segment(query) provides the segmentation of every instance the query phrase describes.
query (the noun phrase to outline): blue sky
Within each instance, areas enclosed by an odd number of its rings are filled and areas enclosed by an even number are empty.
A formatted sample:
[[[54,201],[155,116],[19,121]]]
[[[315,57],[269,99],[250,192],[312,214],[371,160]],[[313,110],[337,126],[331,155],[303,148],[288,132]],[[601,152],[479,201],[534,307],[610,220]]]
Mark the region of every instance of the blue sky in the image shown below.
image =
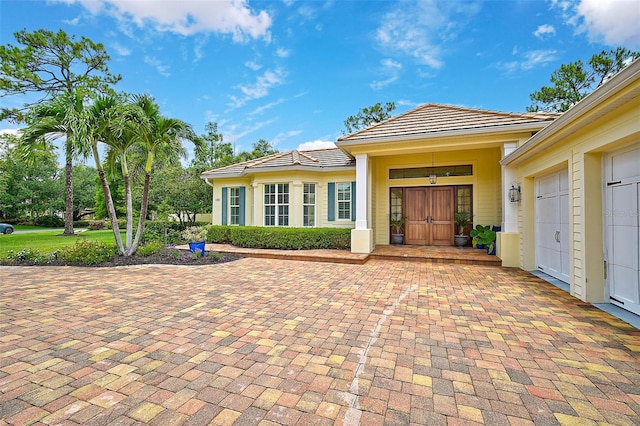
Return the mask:
[[[110,70],[124,77],[115,89],[133,93],[149,93],[157,99],[164,115],[186,120],[201,134],[207,121],[217,122],[226,141],[233,142],[237,151],[248,150],[258,139],[266,139],[281,151],[325,146],[340,137],[347,117],[377,102],[395,101],[397,114],[429,102],[522,113],[530,103],[529,94],[549,82],[549,75],[563,63],[587,59],[594,53],[620,46],[640,50],[640,4],[637,0],[519,1],[361,1],[131,0],[2,0],[0,7],[0,43],[15,43],[13,33],[18,30],[59,29],[103,43],[111,57]],[[7,104],[23,101],[14,97],[1,100]],[[14,124],[2,122],[0,128],[17,128]]]

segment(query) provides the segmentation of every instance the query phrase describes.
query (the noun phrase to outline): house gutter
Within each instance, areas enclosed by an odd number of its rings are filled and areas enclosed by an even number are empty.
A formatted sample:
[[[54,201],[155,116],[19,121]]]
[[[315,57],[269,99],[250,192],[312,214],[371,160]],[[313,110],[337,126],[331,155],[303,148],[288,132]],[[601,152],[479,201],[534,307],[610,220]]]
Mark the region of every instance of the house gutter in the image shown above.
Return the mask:
[[[306,166],[290,167],[285,166],[260,169],[246,169],[241,173],[209,175],[203,174],[200,176],[204,179],[234,178],[249,176],[248,175],[272,172],[292,171],[330,172],[347,171],[355,169],[355,164],[352,166],[341,166],[320,168],[316,167],[304,167]]]
[[[454,130],[440,132],[436,131],[427,133],[422,133],[404,136],[395,136],[372,138],[352,140],[340,140],[339,138],[335,144],[340,148],[344,148],[353,147],[375,143],[396,142],[402,142],[422,140],[431,140],[463,136],[467,137],[480,136],[488,134],[504,134],[518,132],[529,132],[538,131],[544,128],[554,121],[549,120],[532,122],[517,124]]]
[[[555,143],[562,138],[574,132],[580,121],[591,121],[599,117],[594,109],[628,87],[640,77],[640,60],[636,60],[614,76],[606,83],[584,98],[548,126],[537,133],[515,150],[500,161],[501,165],[505,166],[518,161],[524,160]]]

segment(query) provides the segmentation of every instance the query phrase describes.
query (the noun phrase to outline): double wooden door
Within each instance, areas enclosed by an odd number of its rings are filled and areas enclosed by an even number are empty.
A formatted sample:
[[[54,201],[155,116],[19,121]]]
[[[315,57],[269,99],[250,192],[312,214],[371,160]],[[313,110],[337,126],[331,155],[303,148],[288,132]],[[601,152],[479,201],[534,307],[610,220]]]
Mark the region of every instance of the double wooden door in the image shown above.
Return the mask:
[[[407,219],[405,226],[405,243],[417,245],[453,245],[455,229],[453,220],[454,204],[454,187],[429,187],[405,188],[405,212]]]

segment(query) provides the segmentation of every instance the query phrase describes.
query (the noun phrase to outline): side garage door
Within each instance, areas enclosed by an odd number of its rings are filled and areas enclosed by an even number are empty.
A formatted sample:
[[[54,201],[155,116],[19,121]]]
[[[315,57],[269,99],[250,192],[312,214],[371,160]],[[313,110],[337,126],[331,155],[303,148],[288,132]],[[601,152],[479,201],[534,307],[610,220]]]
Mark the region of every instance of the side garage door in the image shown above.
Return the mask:
[[[640,259],[639,247],[640,239],[639,223],[640,197],[640,148],[636,144],[636,148],[611,154],[605,157],[605,182],[606,186],[605,229],[607,272],[607,283],[610,302],[640,315],[640,273],[639,269]]]
[[[568,172],[565,170],[545,176],[536,179],[535,185],[536,191],[536,220],[535,224],[536,248],[536,260],[538,269],[565,282],[569,282],[569,207]]]

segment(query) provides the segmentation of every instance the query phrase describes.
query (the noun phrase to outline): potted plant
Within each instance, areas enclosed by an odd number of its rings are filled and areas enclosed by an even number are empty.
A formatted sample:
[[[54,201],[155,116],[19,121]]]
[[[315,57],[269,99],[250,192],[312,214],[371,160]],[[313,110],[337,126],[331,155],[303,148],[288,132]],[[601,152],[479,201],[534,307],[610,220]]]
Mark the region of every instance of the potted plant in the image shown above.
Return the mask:
[[[472,239],[472,246],[477,248],[480,249],[484,249],[484,244],[479,243],[478,236],[481,234],[486,230],[487,230],[491,229],[489,225],[476,225],[476,227],[470,230],[470,235]]]
[[[469,213],[460,211],[454,213],[454,222],[459,230],[459,234],[455,234],[455,243],[457,247],[463,247],[467,245],[469,240],[469,236],[464,233],[464,228],[470,224],[470,217]]]
[[[402,245],[404,237],[404,230],[403,228],[407,218],[398,213],[392,215],[390,219],[390,223],[392,230],[391,239],[391,243],[395,245]]]
[[[485,229],[477,238],[478,244],[483,244],[487,250],[487,254],[495,255],[495,250],[496,232],[490,229]]]
[[[205,227],[199,226],[192,226],[185,229],[182,233],[182,238],[189,243],[190,252],[195,253],[200,252],[200,256],[204,256],[206,243],[205,241],[207,236],[208,231]]]

